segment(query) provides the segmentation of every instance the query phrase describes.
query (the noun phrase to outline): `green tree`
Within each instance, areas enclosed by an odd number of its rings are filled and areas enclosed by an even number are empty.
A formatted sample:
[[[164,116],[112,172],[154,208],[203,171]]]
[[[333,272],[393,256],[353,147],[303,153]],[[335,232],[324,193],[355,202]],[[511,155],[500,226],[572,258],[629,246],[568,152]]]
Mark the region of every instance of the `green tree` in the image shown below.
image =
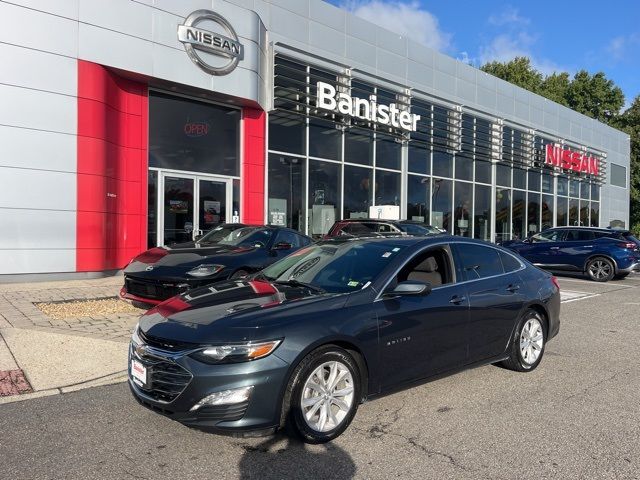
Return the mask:
[[[607,124],[611,124],[624,105],[624,95],[621,89],[615,85],[614,81],[607,79],[603,71],[592,75],[583,69],[575,74],[566,91],[567,106],[577,111]]]
[[[554,73],[546,77],[542,82],[541,87],[538,93],[547,98],[562,105],[568,106],[567,95],[570,85],[570,78],[567,72],[555,73]]]
[[[620,113],[625,101],[622,90],[602,72],[591,74],[584,70],[579,71],[571,78],[568,72],[557,72],[545,77],[534,68],[527,57],[518,57],[508,62],[491,62],[482,66],[481,70],[559,103],[613,127],[628,132],[631,138],[630,224],[636,233],[640,235],[640,96],[635,99],[631,107],[624,112]]]
[[[629,133],[631,140],[631,163],[630,167],[631,215],[630,223],[631,227],[637,235],[640,235],[640,96],[635,98],[632,104],[615,122],[617,127]]]
[[[496,61],[485,64],[480,68],[485,72],[528,90],[534,92],[539,93],[543,79],[543,75],[532,66],[529,58],[525,57],[516,57],[508,62],[500,62]]]

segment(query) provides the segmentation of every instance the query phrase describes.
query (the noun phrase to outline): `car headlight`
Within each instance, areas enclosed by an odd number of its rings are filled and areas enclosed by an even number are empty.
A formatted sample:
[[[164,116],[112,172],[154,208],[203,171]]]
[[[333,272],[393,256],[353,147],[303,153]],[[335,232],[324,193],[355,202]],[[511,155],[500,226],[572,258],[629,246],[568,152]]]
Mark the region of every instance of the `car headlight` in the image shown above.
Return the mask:
[[[187,275],[195,277],[201,277],[210,276],[216,274],[224,269],[224,265],[212,264],[203,264],[198,266],[187,272]]]
[[[211,364],[244,362],[251,361],[268,356],[276,349],[282,340],[273,340],[264,342],[254,343],[250,342],[242,344],[232,344],[206,347],[191,354],[191,357],[203,362]]]

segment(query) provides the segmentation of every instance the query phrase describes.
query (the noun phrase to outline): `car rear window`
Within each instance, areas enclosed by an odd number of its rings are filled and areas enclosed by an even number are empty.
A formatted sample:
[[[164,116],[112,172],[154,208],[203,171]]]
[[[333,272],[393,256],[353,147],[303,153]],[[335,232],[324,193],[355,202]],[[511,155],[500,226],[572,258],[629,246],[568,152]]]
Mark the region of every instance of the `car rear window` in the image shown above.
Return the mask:
[[[595,236],[593,231],[585,230],[568,230],[566,238],[565,236],[565,241],[583,241],[594,240]]]
[[[522,267],[521,263],[514,256],[509,254],[505,252],[500,251],[499,254],[500,259],[501,259],[504,270],[506,273],[518,270]]]
[[[504,273],[502,262],[499,256],[499,251],[491,247],[486,247],[481,245],[469,244],[458,244],[458,250],[461,263],[461,267],[467,280],[474,280],[499,275]]]

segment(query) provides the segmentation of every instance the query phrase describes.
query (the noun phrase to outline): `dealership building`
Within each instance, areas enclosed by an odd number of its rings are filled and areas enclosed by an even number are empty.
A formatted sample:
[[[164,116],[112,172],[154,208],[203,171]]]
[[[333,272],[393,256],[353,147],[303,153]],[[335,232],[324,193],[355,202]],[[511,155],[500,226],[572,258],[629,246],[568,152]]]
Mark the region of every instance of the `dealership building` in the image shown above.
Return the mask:
[[[147,247],[188,240],[224,222],[285,225],[318,238],[336,219],[385,215],[431,223],[455,234],[493,241],[524,237],[549,227],[565,225],[628,226],[630,142],[626,134],[371,23],[320,0],[13,0],[0,2],[0,258],[0,276],[5,280],[33,274],[106,272],[120,269]]]

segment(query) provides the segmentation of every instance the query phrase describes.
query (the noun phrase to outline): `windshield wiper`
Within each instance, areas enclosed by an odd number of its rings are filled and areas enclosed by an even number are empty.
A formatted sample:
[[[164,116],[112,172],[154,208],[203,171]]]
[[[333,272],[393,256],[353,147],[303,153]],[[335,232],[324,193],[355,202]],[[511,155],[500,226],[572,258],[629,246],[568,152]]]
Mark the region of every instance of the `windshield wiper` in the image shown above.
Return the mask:
[[[318,287],[309,283],[303,282],[291,278],[287,280],[278,280],[273,282],[273,283],[291,286],[296,287],[304,287],[319,293],[326,293],[326,290],[320,287]]]

